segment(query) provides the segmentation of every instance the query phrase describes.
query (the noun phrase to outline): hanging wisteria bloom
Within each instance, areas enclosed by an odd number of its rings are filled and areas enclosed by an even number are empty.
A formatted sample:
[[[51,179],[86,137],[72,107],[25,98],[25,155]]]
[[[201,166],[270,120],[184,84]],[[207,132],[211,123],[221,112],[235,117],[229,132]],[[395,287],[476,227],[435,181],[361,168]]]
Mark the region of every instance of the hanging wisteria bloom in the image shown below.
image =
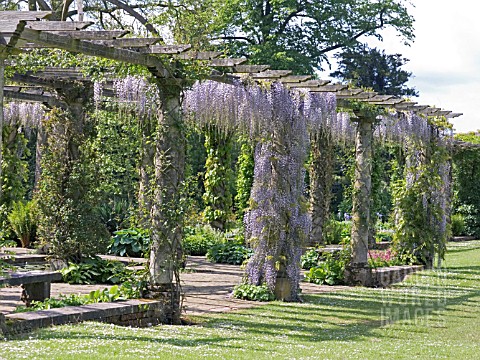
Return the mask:
[[[136,112],[138,116],[145,116],[149,117],[156,113],[156,109],[159,97],[158,88],[154,85],[147,82],[143,77],[135,76],[127,76],[126,78],[120,79],[114,81],[113,86],[114,93],[118,104],[123,106],[127,109],[131,109]],[[101,95],[98,89],[96,96]]]
[[[6,124],[11,125],[20,125],[26,128],[37,128],[46,115],[42,107],[39,103],[19,102],[10,102],[5,105],[4,110],[4,119]]]

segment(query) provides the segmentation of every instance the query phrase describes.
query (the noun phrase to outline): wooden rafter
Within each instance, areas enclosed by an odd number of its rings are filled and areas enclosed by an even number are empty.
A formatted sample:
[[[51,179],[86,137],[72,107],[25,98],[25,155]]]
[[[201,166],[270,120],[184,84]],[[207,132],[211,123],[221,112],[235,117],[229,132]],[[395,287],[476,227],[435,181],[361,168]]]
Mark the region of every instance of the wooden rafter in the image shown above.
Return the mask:
[[[332,81],[329,80],[309,80],[299,83],[291,83],[285,84],[290,88],[316,88],[327,85]]]

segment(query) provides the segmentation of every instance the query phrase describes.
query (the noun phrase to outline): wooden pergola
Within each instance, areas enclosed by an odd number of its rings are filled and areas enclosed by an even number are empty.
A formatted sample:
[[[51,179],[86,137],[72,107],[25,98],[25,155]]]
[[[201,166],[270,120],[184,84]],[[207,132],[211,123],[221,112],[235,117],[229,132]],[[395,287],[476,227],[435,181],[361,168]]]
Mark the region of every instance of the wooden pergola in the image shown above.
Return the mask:
[[[69,68],[47,67],[38,72],[16,73],[9,80],[16,85],[5,85],[4,76],[5,63],[10,55],[17,54],[32,48],[52,48],[139,65],[145,66],[159,82],[160,92],[173,88],[181,89],[189,79],[175,77],[175,69],[165,62],[165,58],[180,60],[198,61],[210,69],[208,79],[215,81],[232,84],[246,76],[255,81],[279,82],[289,89],[302,89],[313,93],[320,92],[335,93],[337,100],[355,100],[382,107],[394,109],[399,112],[411,112],[428,116],[443,116],[447,118],[455,118],[463,114],[425,105],[420,105],[410,100],[349,87],[343,84],[331,84],[329,80],[312,79],[311,75],[292,75],[292,71],[270,69],[269,65],[249,65],[246,58],[234,58],[222,57],[222,53],[211,51],[193,51],[191,45],[164,45],[161,38],[125,38],[127,31],[86,30],[94,23],[86,21],[46,21],[51,12],[15,11],[17,12],[0,12],[0,102],[2,106],[4,98],[41,103],[48,107],[59,107],[63,108],[72,106],[56,96],[58,92],[68,92],[73,81],[91,83],[92,79],[84,75],[79,68]],[[355,253],[355,249],[368,248],[369,209],[371,164],[364,159],[371,157],[374,119],[358,114],[356,132],[356,155],[357,163],[355,191],[359,195],[354,201],[352,243],[353,253],[351,282],[368,285],[370,280],[366,274],[367,253],[362,250]],[[150,263],[151,277],[156,284],[164,284],[173,281],[167,265],[167,275],[157,270],[160,263],[168,261],[160,254],[168,248],[154,242]],[[179,92],[176,97],[168,90],[169,96],[162,99],[165,113],[174,113],[179,103]],[[174,139],[162,139],[165,143],[157,145],[157,152],[164,148],[175,147]],[[115,96],[107,81],[104,91],[104,96]],[[156,174],[158,185],[166,183],[161,179],[162,174]],[[3,113],[0,111],[0,129],[3,124]],[[170,174],[168,176],[178,179],[182,175]],[[167,123],[172,119],[165,118],[161,120]],[[171,161],[176,161],[175,152]]]

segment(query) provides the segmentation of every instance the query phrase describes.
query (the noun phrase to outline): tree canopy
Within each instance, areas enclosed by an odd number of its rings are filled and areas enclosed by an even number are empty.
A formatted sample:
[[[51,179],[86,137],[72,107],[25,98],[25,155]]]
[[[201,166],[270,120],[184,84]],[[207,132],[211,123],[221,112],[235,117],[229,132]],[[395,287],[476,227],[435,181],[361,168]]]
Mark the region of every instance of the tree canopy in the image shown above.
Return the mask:
[[[347,49],[336,57],[340,59],[338,70],[332,73],[331,76],[352,82],[354,86],[371,88],[379,94],[400,96],[404,95],[409,96],[418,96],[418,92],[413,88],[406,87],[406,82],[410,79],[411,73],[400,68],[409,61],[400,54],[386,54],[384,50],[372,49],[365,45],[361,45],[351,49]]]

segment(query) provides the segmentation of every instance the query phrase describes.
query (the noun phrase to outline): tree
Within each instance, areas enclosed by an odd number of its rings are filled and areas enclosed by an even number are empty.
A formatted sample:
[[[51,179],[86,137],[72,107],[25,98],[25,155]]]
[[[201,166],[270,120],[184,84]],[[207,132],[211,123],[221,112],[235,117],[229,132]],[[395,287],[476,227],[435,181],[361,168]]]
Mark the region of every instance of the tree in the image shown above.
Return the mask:
[[[343,80],[351,81],[355,87],[368,87],[380,94],[402,96],[418,96],[418,92],[413,88],[406,87],[406,83],[409,79],[412,73],[401,69],[409,60],[405,58],[400,54],[386,54],[384,50],[372,49],[365,45],[361,45],[354,48],[346,50],[337,56],[339,60],[339,69],[330,75]]]
[[[386,27],[392,27],[408,42],[413,40],[413,17],[408,13],[404,0],[326,0],[320,1],[298,0],[233,0],[224,1],[218,16],[224,16],[225,24],[220,35],[212,37],[212,40],[222,41],[230,53],[248,57],[251,63],[269,64],[278,69],[289,69],[301,74],[311,73],[320,68],[330,52],[355,45],[362,36],[373,36],[382,39],[378,31]]]

